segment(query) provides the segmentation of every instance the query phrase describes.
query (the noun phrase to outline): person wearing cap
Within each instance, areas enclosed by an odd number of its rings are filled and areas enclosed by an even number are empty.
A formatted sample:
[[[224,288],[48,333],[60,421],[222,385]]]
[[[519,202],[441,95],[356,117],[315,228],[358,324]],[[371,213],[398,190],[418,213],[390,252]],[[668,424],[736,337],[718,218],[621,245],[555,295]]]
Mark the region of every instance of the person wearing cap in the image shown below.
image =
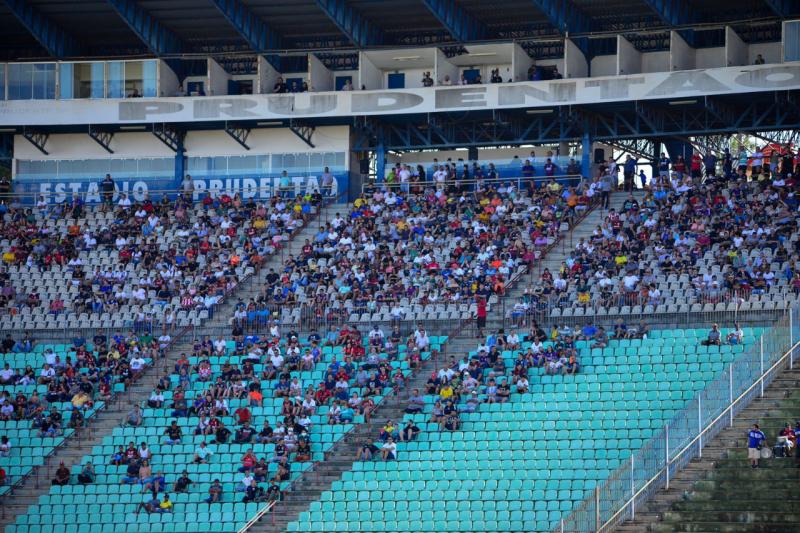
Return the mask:
[[[758,424],[753,424],[748,434],[748,458],[752,468],[759,468],[760,451],[766,438],[765,434],[760,429]]]
[[[778,444],[783,446],[784,450],[784,457],[791,457],[793,453],[796,446],[796,439],[795,434],[792,428],[790,423],[786,423],[783,430],[781,432],[778,437]]]
[[[712,326],[711,330],[709,331],[707,339],[704,340],[700,343],[705,346],[709,346],[713,345],[717,346],[721,345],[721,334],[718,326],[715,322]]]
[[[210,504],[214,503],[218,503],[222,500],[223,490],[219,479],[215,479],[211,486],[208,488],[209,497],[205,498],[205,502]]]
[[[460,409],[464,412],[472,413],[475,412],[481,402],[478,396],[478,392],[474,389],[469,395],[466,401],[464,406]]]

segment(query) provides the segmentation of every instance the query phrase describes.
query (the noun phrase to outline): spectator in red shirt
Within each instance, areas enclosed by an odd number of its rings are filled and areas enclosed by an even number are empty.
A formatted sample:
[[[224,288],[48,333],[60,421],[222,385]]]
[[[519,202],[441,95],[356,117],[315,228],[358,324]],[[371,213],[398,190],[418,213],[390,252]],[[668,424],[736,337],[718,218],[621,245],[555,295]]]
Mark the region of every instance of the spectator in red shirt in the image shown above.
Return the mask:
[[[250,423],[252,418],[252,414],[246,406],[242,406],[237,409],[234,414],[237,418],[237,424],[241,425],[245,423]]]
[[[477,337],[483,337],[483,332],[486,326],[487,310],[487,303],[485,298],[480,295],[477,299],[477,324],[478,332]]]

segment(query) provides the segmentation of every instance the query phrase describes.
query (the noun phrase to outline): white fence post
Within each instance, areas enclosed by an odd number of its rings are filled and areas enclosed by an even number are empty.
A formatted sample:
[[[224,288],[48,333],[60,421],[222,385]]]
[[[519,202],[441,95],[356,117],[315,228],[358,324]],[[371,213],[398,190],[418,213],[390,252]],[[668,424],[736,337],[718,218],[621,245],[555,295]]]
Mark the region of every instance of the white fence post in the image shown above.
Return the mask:
[[[764,373],[764,350],[763,335],[761,335],[760,340],[760,396],[763,397],[764,391],[764,379],[763,381]]]
[[[666,479],[666,490],[669,490],[670,478],[670,472],[669,468],[670,464],[669,443],[669,426],[665,424],[665,457]]]
[[[790,349],[789,366],[790,370],[793,369],[794,351],[794,346],[793,323],[793,309],[791,306],[789,309],[789,329],[790,345]]]
[[[596,521],[595,531],[599,531],[601,526],[600,503],[600,487],[596,485],[595,492],[595,523]]]
[[[702,402],[701,398],[702,394],[698,396],[698,447],[698,457],[702,459],[702,448],[703,444],[702,439],[703,432],[702,421]]]
[[[634,464],[634,456],[635,455],[631,454],[630,459],[630,465],[631,477],[630,481],[631,485],[631,520],[635,520],[635,487]]]
[[[734,400],[733,395],[733,368],[734,364],[733,361],[729,367],[729,424],[732,428],[734,421],[733,404]]]

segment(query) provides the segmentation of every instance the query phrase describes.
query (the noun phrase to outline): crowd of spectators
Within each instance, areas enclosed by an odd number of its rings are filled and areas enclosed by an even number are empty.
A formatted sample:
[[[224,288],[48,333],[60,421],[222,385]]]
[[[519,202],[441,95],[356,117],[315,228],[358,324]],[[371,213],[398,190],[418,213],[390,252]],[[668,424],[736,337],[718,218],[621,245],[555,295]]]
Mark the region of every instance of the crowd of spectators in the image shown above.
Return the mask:
[[[79,194],[61,203],[49,204],[41,197],[35,208],[9,207],[0,220],[0,237],[10,243],[2,250],[3,268],[0,277],[2,304],[15,314],[27,309],[37,316],[71,313],[76,316],[98,314],[108,316],[126,309],[138,322],[153,321],[174,325],[177,312],[211,310],[222,296],[234,288],[247,267],[258,269],[266,258],[282,246],[285,239],[303,225],[322,198],[319,193],[287,197],[276,196],[265,202],[222,191],[217,194],[205,193],[197,204],[192,202],[193,187],[191,177],[186,176],[185,193],[172,201],[165,196],[158,202],[147,197],[137,202],[122,191],[114,200],[114,180],[108,175],[100,185],[103,202],[100,208],[87,209]],[[66,279],[47,294],[41,294],[37,275],[53,269]],[[35,275],[27,285],[12,278],[8,269],[12,266]],[[109,254],[112,260],[103,262]]]
[[[83,413],[98,401],[105,401],[111,398],[116,384],[128,386],[138,378],[151,361],[161,356],[158,343],[148,332],[141,335],[131,332],[126,335],[115,335],[110,340],[98,334],[90,344],[83,338],[75,338],[68,351],[74,352],[74,356],[56,352],[51,348],[46,348],[42,354],[42,363],[39,369],[27,364],[24,368],[13,368],[6,362],[0,374],[0,384],[11,387],[0,392],[0,420],[27,420],[37,429],[40,437],[52,437],[60,435],[64,427],[77,428],[84,426]],[[26,336],[20,341],[12,341],[9,334],[3,343],[3,349],[8,352],[27,353],[34,348],[35,342]],[[52,405],[66,403],[70,416],[68,420],[63,420],[63,414]],[[46,385],[46,391],[41,395],[31,385]],[[9,350],[5,348],[13,343],[14,347]]]
[[[405,414],[414,415],[424,412],[430,397],[434,400],[430,420],[445,432],[461,429],[461,413],[473,413],[484,403],[507,403],[513,393],[527,393],[530,385],[528,379],[531,369],[543,368],[546,374],[574,375],[579,371],[580,365],[575,340],[600,340],[604,334],[597,329],[574,330],[568,327],[554,328],[549,334],[534,323],[527,334],[521,336],[515,332],[507,333],[502,329],[482,339],[474,355],[465,355],[460,359],[451,359],[448,363],[433,371],[426,382],[424,391],[414,388],[408,395]],[[379,458],[385,461],[397,459],[397,443],[412,440],[419,434],[420,429],[410,418],[402,422],[387,420],[376,439],[362,444],[357,451],[356,460],[367,461]],[[517,351],[516,357],[511,361],[503,355],[504,351]],[[627,332],[618,327],[614,335],[626,336]],[[531,342],[530,347],[521,351],[522,342]]]
[[[777,172],[765,177],[762,164],[756,180],[746,181],[743,167],[736,178],[729,180],[710,174],[704,181],[690,173],[666,172],[647,186],[643,198],[630,195],[619,210],[610,209],[589,238],[580,239],[557,271],[543,270],[538,280],[515,306],[514,313],[516,317],[557,307],[607,308],[638,305],[655,307],[680,300],[701,303],[737,302],[772,291],[800,293],[800,268],[796,235],[797,214],[800,203],[795,192],[797,182],[791,173]],[[596,194],[602,181],[598,176],[590,186],[589,196]],[[671,286],[669,282],[679,282],[679,287]]]
[[[431,340],[422,325],[409,335],[403,335],[396,329],[387,334],[377,327],[364,334],[349,326],[331,330],[323,336],[313,332],[302,342],[294,329],[283,333],[277,323],[271,323],[269,335],[259,336],[233,335],[233,346],[223,338],[197,340],[190,354],[180,355],[169,377],[160,380],[146,402],[148,408],[166,411],[172,418],[162,432],[162,448],[182,444],[186,439],[183,418],[198,417],[193,433],[204,438],[196,446],[190,462],[203,465],[213,461],[218,447],[231,443],[245,445],[235,491],[242,493],[243,502],[271,501],[280,498],[280,483],[290,479],[293,465],[312,460],[310,432],[313,426],[311,418],[327,406],[327,417],[321,417],[321,423],[342,424],[353,423],[356,413],[368,418],[378,396],[382,396],[388,388],[398,388],[404,385],[405,375],[396,363],[403,357],[412,367],[420,364],[422,351],[430,350]],[[171,486],[174,492],[186,491],[194,482],[186,472],[172,481],[154,468],[153,454],[146,441],[138,445],[132,441],[126,447],[121,447],[109,457],[110,464],[126,468],[119,481],[124,484],[136,485],[152,496],[138,507],[147,513],[171,511],[172,504],[165,510],[163,500],[157,506],[158,495]],[[296,371],[318,369],[323,359],[322,352],[325,347],[341,347],[342,358],[326,361],[323,377],[319,383],[301,383]],[[267,387],[272,396],[283,399],[278,419],[259,414]],[[230,500],[221,482],[217,480],[210,485],[205,501],[211,504]],[[137,427],[145,423],[145,412],[137,404],[124,416],[123,425]],[[256,456],[255,448],[272,443],[272,456]],[[220,365],[219,372],[212,371],[212,357]],[[203,390],[198,392],[193,384],[203,383]],[[87,471],[86,484],[93,480]],[[240,364],[230,363],[235,356]],[[236,409],[228,406],[235,401]]]
[[[370,312],[384,308],[395,318],[409,317],[412,305],[471,303],[505,293],[506,286],[522,267],[535,261],[558,236],[562,224],[567,224],[589,204],[588,187],[564,187],[553,179],[544,185],[518,190],[513,183],[463,185],[456,181],[442,181],[439,186],[403,187],[403,177],[400,189],[382,187],[367,191],[356,199],[348,213],[338,213],[305,243],[300,253],[287,259],[281,272],[270,272],[261,296],[240,304],[236,318],[245,319],[259,311],[301,304],[314,310],[315,315],[332,321],[345,320],[353,312]]]

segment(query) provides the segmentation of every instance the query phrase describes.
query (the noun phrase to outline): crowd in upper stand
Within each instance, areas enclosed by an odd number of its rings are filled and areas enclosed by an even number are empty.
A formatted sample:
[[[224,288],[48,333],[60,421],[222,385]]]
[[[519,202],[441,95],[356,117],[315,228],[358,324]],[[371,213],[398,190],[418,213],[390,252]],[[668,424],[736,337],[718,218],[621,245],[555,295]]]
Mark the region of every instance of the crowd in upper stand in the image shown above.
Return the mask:
[[[237,318],[264,307],[303,304],[315,307],[321,316],[346,316],[350,313],[388,307],[396,317],[406,316],[412,304],[453,303],[471,303],[478,299],[504,294],[505,287],[522,266],[532,263],[556,239],[563,224],[568,224],[589,205],[588,189],[563,186],[553,179],[543,187],[531,184],[520,191],[512,182],[464,184],[453,181],[387,190],[377,187],[366,191],[353,202],[349,212],[338,213],[304,244],[300,254],[287,258],[282,272],[269,272],[266,286],[259,298],[241,304]]]
[[[114,183],[108,175],[100,185],[103,201],[100,209],[88,209],[78,194],[64,203],[48,204],[43,198],[32,208],[4,206],[0,223],[0,236],[3,240],[0,306],[16,314],[27,310],[29,316],[59,315],[67,312],[76,315],[109,314],[128,309],[138,321],[153,320],[174,324],[177,312],[209,309],[238,284],[246,268],[258,269],[265,258],[280,248],[293,232],[302,226],[322,199],[321,194],[277,195],[265,202],[221,192],[217,195],[205,194],[198,203],[192,203],[192,177],[186,176],[184,187],[185,193],[170,201],[165,195],[159,202],[146,197],[141,201],[133,201],[125,192],[113,199]],[[49,271],[58,273],[57,283],[45,295],[41,291],[41,274]],[[18,274],[31,275],[25,282]]]

